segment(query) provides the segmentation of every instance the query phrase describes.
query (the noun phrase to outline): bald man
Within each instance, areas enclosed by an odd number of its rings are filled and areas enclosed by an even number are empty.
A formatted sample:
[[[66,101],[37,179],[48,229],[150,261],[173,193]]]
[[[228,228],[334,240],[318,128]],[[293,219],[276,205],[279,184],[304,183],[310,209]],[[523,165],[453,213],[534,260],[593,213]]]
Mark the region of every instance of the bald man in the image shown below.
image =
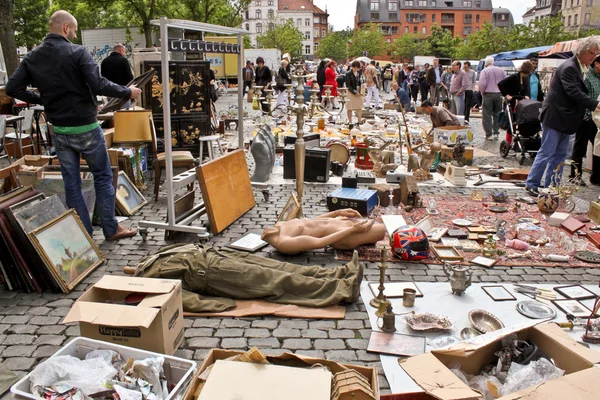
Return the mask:
[[[126,57],[126,48],[121,44],[117,44],[114,48],[112,53],[101,62],[101,74],[106,78],[112,82],[121,85],[126,85],[133,80],[133,75],[131,67]]]
[[[127,229],[119,225],[115,217],[115,195],[112,183],[112,172],[103,133],[97,120],[97,108],[95,96],[100,95],[111,97],[136,99],[142,91],[134,86],[126,87],[115,84],[100,75],[98,66],[85,47],[73,44],[69,41],[77,37],[77,20],[69,13],[60,9],[51,16],[49,24],[49,33],[38,47],[26,55],[16,71],[10,78],[6,87],[6,93],[10,96],[35,104],[43,104],[49,121],[54,127],[54,142],[64,182],[67,205],[76,210],[88,233],[94,232],[81,189],[80,160],[83,155],[93,175],[96,197],[96,209],[100,216],[104,236],[108,240],[116,240],[136,235],[136,229]],[[37,87],[39,94],[32,90],[28,90],[28,86]]]

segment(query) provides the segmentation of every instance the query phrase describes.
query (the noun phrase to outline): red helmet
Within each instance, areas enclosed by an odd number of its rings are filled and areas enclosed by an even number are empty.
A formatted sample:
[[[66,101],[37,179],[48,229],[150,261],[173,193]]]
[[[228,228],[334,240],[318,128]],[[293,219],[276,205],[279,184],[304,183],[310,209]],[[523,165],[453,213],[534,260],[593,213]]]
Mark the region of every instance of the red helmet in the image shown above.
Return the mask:
[[[393,240],[392,249],[395,254],[405,260],[421,260],[429,257],[429,243],[426,234],[420,228],[413,226],[405,226],[399,228],[393,233],[392,238]]]

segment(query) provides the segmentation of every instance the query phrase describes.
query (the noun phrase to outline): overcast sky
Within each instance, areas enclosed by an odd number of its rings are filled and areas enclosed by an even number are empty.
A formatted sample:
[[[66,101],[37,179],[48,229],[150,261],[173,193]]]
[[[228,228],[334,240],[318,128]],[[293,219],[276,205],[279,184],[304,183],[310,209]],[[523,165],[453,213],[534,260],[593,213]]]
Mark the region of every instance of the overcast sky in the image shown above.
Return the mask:
[[[334,30],[344,30],[347,26],[352,27],[354,26],[354,17],[356,10],[356,0],[314,0],[314,3],[318,6],[323,9],[327,8],[330,15],[329,18],[329,22],[334,25]],[[494,8],[503,7],[510,9],[517,24],[522,22],[522,16],[525,12],[527,8],[532,6],[535,4],[535,0],[492,0]]]

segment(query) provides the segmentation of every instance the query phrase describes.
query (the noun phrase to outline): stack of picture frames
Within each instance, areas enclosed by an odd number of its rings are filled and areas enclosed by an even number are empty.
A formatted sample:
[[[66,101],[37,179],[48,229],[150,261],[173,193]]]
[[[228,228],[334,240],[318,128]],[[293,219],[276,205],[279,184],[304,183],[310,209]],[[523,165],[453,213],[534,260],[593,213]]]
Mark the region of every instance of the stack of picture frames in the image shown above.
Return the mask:
[[[28,292],[50,290],[68,293],[90,273],[104,262],[104,257],[84,227],[75,211],[67,209],[57,195],[47,198],[44,194],[29,187],[21,187],[0,196],[0,266],[2,279],[9,290],[21,289]]]

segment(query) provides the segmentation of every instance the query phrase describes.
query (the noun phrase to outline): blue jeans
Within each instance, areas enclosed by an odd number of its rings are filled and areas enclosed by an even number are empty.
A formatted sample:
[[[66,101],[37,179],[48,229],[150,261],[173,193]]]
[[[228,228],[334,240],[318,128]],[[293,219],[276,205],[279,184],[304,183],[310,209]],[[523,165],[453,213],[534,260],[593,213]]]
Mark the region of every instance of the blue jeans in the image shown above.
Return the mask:
[[[527,187],[535,188],[539,188],[542,178],[545,173],[545,179],[544,186],[549,187],[552,182],[552,177],[556,169],[560,163],[565,161],[571,136],[548,127],[544,125],[540,148],[535,159],[527,179]],[[557,176],[562,177],[562,167]]]
[[[92,222],[86,206],[81,188],[80,159],[82,155],[94,177],[94,186],[96,194],[96,208],[100,217],[105,238],[114,235],[117,231],[118,223],[115,217],[115,192],[112,185],[113,177],[102,128],[98,127],[90,131],[80,134],[71,135],[67,134],[54,134],[56,151],[61,167],[61,171],[64,182],[67,207],[75,209],[89,234],[93,234]]]
[[[454,102],[456,111],[456,115],[464,115],[465,103],[465,93],[464,93],[460,95],[453,95],[452,100]]]

